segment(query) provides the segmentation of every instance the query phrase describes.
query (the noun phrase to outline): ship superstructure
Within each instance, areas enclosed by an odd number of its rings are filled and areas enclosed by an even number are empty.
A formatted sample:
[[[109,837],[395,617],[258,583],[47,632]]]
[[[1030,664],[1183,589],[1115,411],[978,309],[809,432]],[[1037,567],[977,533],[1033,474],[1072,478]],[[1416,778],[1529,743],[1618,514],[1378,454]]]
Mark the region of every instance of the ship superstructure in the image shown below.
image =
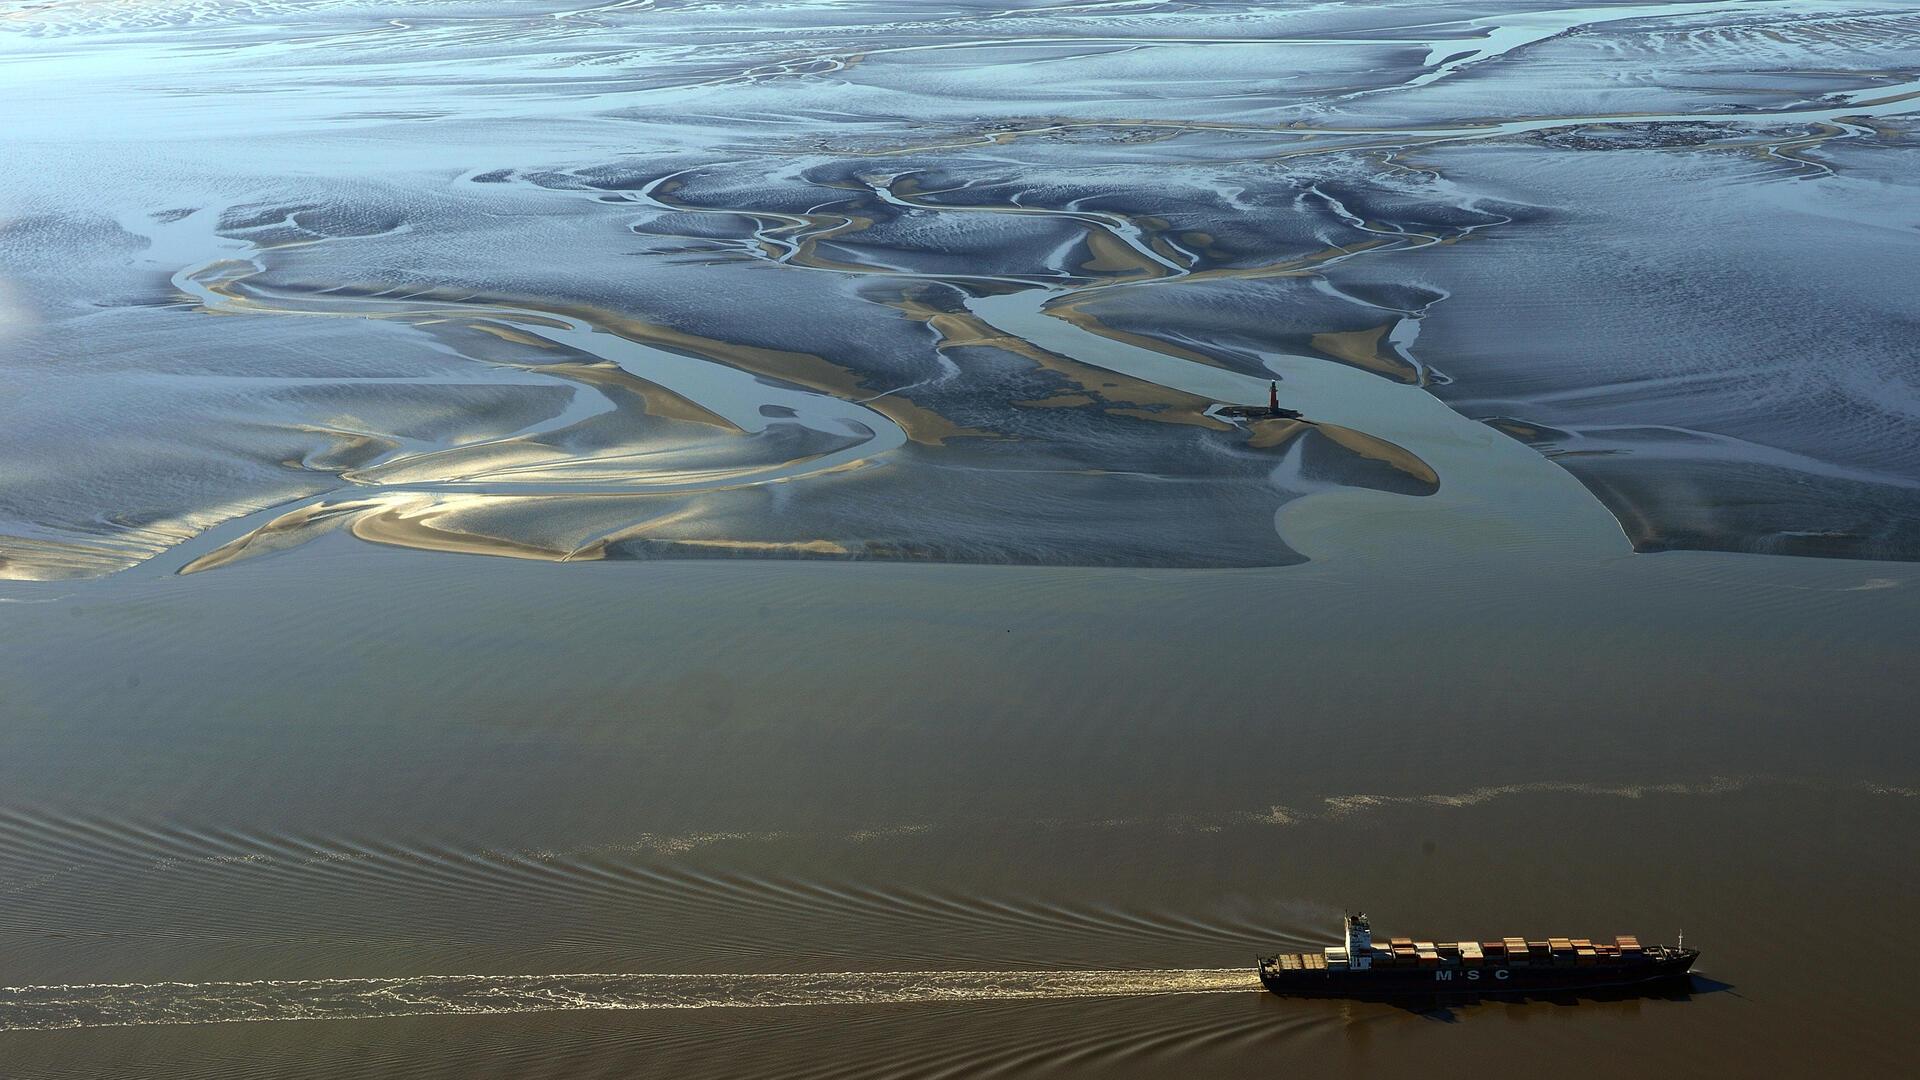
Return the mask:
[[[1342,944],[1315,953],[1283,954],[1261,959],[1259,973],[1264,986],[1275,993],[1293,995],[1367,996],[1418,993],[1510,994],[1622,987],[1684,977],[1699,954],[1699,950],[1667,945],[1642,946],[1637,937],[1622,934],[1609,943],[1583,938],[1550,937],[1543,940],[1509,936],[1495,940],[1425,941],[1394,936],[1384,946],[1375,943],[1366,914],[1347,915]]]

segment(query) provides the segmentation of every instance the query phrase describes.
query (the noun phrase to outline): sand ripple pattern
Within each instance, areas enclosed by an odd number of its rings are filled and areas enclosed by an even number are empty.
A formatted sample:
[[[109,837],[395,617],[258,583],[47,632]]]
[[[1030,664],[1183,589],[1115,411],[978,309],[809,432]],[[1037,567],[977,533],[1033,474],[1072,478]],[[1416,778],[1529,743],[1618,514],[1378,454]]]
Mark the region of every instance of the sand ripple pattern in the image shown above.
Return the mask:
[[[1015,1001],[1252,991],[1259,988],[1247,968],[1125,971],[1001,971],[847,972],[800,974],[635,974],[459,975],[394,978],[181,983],[87,984],[0,988],[0,1031],[299,1020],[371,1019],[406,1016],[507,1014],[586,1010],[642,1010]]]

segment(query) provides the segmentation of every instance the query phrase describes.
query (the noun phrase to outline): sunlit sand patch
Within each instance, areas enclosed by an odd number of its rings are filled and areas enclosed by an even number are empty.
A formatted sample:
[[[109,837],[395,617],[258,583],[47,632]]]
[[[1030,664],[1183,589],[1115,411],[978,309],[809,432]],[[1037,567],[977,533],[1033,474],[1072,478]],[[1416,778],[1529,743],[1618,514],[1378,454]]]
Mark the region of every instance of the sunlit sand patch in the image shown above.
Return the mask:
[[[339,504],[303,507],[190,562],[181,573],[195,573],[283,550],[341,528],[357,539],[411,550],[486,555],[548,562],[666,558],[847,559],[934,562],[1113,563],[1113,556],[1061,534],[1059,521],[1028,537],[1021,528],[978,534],[888,522],[824,519],[839,535],[793,538],[778,533],[796,531],[796,523],[770,522],[763,529],[732,504],[713,501],[712,495],[690,496],[452,494],[396,491]],[[1225,565],[1266,564],[1288,557],[1268,530],[1266,548],[1195,549],[1185,532],[1161,544],[1169,554],[1149,556],[1147,563],[1208,561]],[[1086,479],[1138,483],[1133,473],[1088,473]],[[1196,535],[1218,545],[1200,521]]]
[[[1487,417],[1482,419],[1483,423],[1509,436],[1525,442],[1542,441],[1565,437],[1568,433],[1509,417]]]
[[[1316,426],[1308,422],[1297,419],[1280,418],[1255,420],[1248,425],[1252,432],[1247,444],[1250,448],[1263,449],[1282,448]]]
[[[1160,266],[1180,266],[1183,272],[1192,270],[1194,257],[1192,253],[1172,244],[1167,236],[1173,226],[1166,218],[1150,214],[1136,214],[1132,219],[1135,226],[1141,230],[1147,247],[1159,257]]]
[[[395,490],[336,501],[324,500],[296,508],[186,564],[178,573],[192,574],[292,548],[342,527],[356,539],[411,550],[483,555],[549,562],[589,561],[662,554],[810,557],[840,557],[885,554],[871,545],[857,550],[835,540],[766,540],[709,536],[702,504],[681,496],[609,494],[468,494]]]
[[[283,551],[307,542],[350,521],[352,514],[378,505],[378,499],[368,498],[341,502],[321,502],[300,507],[278,516],[243,536],[189,561],[177,572],[184,575],[219,568],[247,558]]]
[[[611,396],[623,392],[637,398],[642,412],[649,415],[713,427],[732,434],[746,434],[737,425],[687,397],[637,376],[609,361],[529,367],[530,371],[546,373],[590,385]]]
[[[262,509],[257,505],[234,503],[201,507],[188,514],[135,522],[115,518],[100,523],[95,534],[55,538],[0,535],[0,580],[73,580],[103,576],[139,565],[195,537],[218,524]]]
[[[1420,376],[1419,370],[1384,346],[1385,335],[1394,327],[1391,322],[1366,330],[1314,334],[1310,340],[1311,347],[1328,355],[1409,384],[1418,384]]]
[[[1410,451],[1391,442],[1357,430],[1333,424],[1318,424],[1316,429],[1342,447],[1362,458],[1380,462],[1413,479],[1425,488],[1428,493],[1439,490],[1440,477],[1433,467]]]
[[[1214,367],[1223,367],[1218,360],[1199,351],[1162,338],[1116,328],[1104,322],[1084,306],[1091,298],[1076,300],[1068,300],[1051,304],[1046,309],[1049,315],[1064,320],[1085,331],[1117,341],[1198,364]]]
[[[182,572],[196,572],[286,548],[349,522],[352,536],[391,546],[553,561],[623,557],[695,556],[704,553],[768,557],[952,559],[983,551],[989,559],[1032,559],[1000,537],[983,546],[972,539],[949,545],[932,538],[802,538],[715,535],[702,527],[689,534],[652,509],[597,493],[530,492],[524,500],[492,493],[457,500],[442,493],[404,490],[404,485],[528,483],[538,492],[540,484],[563,481],[747,483],[754,479],[753,467],[692,473],[683,446],[664,459],[666,471],[643,471],[632,452],[581,455],[521,437],[394,457],[378,466],[349,471],[344,478],[363,484],[402,485],[369,502],[299,509],[186,565]],[[1223,427],[1200,413],[1204,400],[1140,383],[1162,401],[1176,402],[1192,421]],[[1112,386],[1123,380],[1059,357],[1052,360]],[[988,329],[970,316],[961,316],[975,341]],[[858,461],[822,468],[824,474],[854,468]],[[1148,419],[1166,419],[1156,411],[1139,410]],[[520,511],[537,505],[541,512],[531,516]],[[559,373],[578,365],[551,365]]]
[[[1438,490],[1440,481],[1437,471],[1417,454],[1390,441],[1342,425],[1317,424],[1312,428],[1335,446],[1361,460],[1377,462],[1413,484],[1391,483],[1380,485],[1388,490],[1414,495],[1431,494]],[[1168,381],[1188,380],[1198,375],[1219,379],[1210,369],[1217,365],[1209,365],[1190,371],[1151,362],[1152,358],[1138,355],[1130,357],[1114,357],[1115,366],[1135,367],[1149,363],[1149,370],[1165,370]],[[1132,348],[1174,361],[1186,359],[1154,338],[1143,336],[1139,342],[1123,342]],[[1271,432],[1277,447],[1290,442],[1291,429],[1278,429]],[[1345,481],[1362,487],[1373,486],[1357,475],[1349,475]],[[1080,320],[1063,320],[1077,330],[1093,333],[1092,328],[1081,325]],[[1041,319],[1058,316],[1053,309],[1042,309]],[[1027,312],[1019,317],[1030,320],[1033,313]]]
[[[1182,232],[1178,238],[1180,246],[1199,255],[1205,263],[1225,263],[1233,257],[1230,252],[1218,246],[1216,237],[1212,233],[1198,231]]]
[[[838,218],[820,214],[802,215],[791,228],[796,236],[791,253],[786,257],[792,262],[812,268],[860,273],[870,272],[873,268],[860,264],[830,259],[820,255],[818,249],[820,244],[870,228],[874,223],[872,218],[859,215],[847,215]]]
[[[1090,290],[1080,295],[1070,295],[1047,306],[1048,313],[1091,333],[1139,347],[1209,366],[1222,366],[1218,360],[1199,351],[1148,333],[1118,329],[1101,320],[1089,307],[1110,299],[1109,290]],[[1163,282],[1122,283],[1114,287],[1112,293],[1131,288],[1177,287],[1187,282],[1308,276],[1317,268],[1390,243],[1382,239],[1365,241],[1345,247],[1333,248],[1254,267],[1219,267],[1201,270]],[[1350,343],[1336,339],[1334,344],[1351,349]],[[1398,368],[1384,372],[1401,378]]]
[[[247,558],[288,550],[341,527],[359,540],[412,550],[484,555],[550,562],[599,560],[607,556],[606,531],[633,527],[632,501],[603,496],[520,496],[394,491],[334,502],[321,502],[299,507],[187,563],[178,573],[191,574],[225,566]],[[551,510],[546,542],[528,538],[527,528],[514,528],[514,516],[532,510]],[[571,533],[577,544],[556,538]],[[494,520],[505,526],[489,531]]]
[[[990,347],[1016,354],[1065,379],[1075,390],[1048,398],[1014,403],[1033,408],[1070,407],[1098,404],[1113,413],[1157,422],[1187,424],[1227,431],[1229,426],[1205,414],[1213,402],[1172,388],[1089,365],[997,329],[966,310],[948,310],[910,296],[892,304],[909,317],[926,323],[937,336],[936,349]]]
[[[701,358],[857,402],[896,422],[912,441],[935,446],[953,437],[990,434],[962,427],[913,402],[907,394],[867,386],[859,374],[816,355],[740,344],[707,338],[593,306],[474,296],[427,287],[405,290],[383,289],[365,297],[383,306],[354,306],[355,294],[343,288],[330,289],[327,295],[291,298],[252,291],[245,282],[260,270],[254,263],[241,263],[205,285],[208,292],[220,297],[228,313],[296,314],[412,321],[459,318],[476,324],[491,321],[536,322],[542,310],[561,319],[573,318],[631,341]],[[662,398],[662,407],[692,416],[695,411]],[[565,329],[565,322],[555,321],[555,329]]]
[[[1313,219],[1318,211],[1298,205],[1291,210],[1240,185],[1276,179],[1268,165],[1244,174],[1243,165],[1294,154],[1353,154],[1353,167],[1331,170],[1358,191],[1372,185],[1405,196],[1394,184],[1409,168],[1401,150],[1449,141],[1487,147],[1487,140],[1551,130],[1542,123],[1583,124],[1606,139],[1632,136],[1635,115],[1671,134],[1677,126],[1656,113],[1627,110],[1590,117],[1453,117],[1412,108],[1409,116],[1369,128],[1377,120],[1340,104],[1308,116],[1234,103],[1193,116],[1113,117],[1089,116],[1083,103],[1034,94],[1005,109],[985,113],[918,116],[903,124],[897,116],[811,111],[817,100],[786,117],[740,108],[691,119],[740,132],[739,143],[716,155],[711,140],[666,146],[654,160],[690,176],[730,170],[738,174],[704,190],[725,192],[728,202],[765,202],[767,211],[747,206],[693,207],[678,180],[649,189],[655,203],[731,219],[708,234],[681,215],[663,226],[718,240],[711,250],[729,249],[728,265],[737,265],[747,242],[755,243],[766,273],[788,280],[779,267],[830,271],[826,306],[857,294],[840,277],[940,279],[914,265],[888,266],[884,252],[865,262],[878,241],[859,235],[924,212],[1010,214],[1047,218],[1064,233],[1064,221],[1075,221],[1085,240],[1047,236],[1030,278],[1006,275],[1013,288],[1032,283],[1048,290],[1055,301],[1047,314],[1117,343],[1251,375],[1261,349],[1243,344],[1213,347],[1203,329],[1177,327],[1164,333],[1149,320],[1131,321],[1115,313],[1138,288],[1178,288],[1181,281],[1239,282],[1266,276],[1316,276],[1363,252],[1405,249],[1459,238],[1417,214],[1397,216],[1391,198],[1371,207],[1355,200],[1352,227],[1380,234],[1354,244],[1337,244],[1338,228],[1287,233],[1279,245],[1238,242],[1260,231],[1236,232],[1232,218],[1256,218],[1265,211]],[[657,308],[672,315],[630,314],[625,321],[604,309],[622,305],[602,298],[588,323],[628,342],[643,342],[658,350],[698,359],[851,403],[869,411],[864,421],[893,421],[917,447],[942,447],[959,434],[987,440],[1006,434],[996,429],[1074,433],[1036,451],[1079,460],[1049,461],[1049,475],[1118,473],[1093,456],[1116,451],[1158,456],[1145,472],[1188,478],[1170,440],[1145,453],[1135,439],[1120,451],[1121,438],[1098,426],[1104,416],[1222,429],[1223,425],[1204,414],[1208,400],[1152,383],[1160,374],[1150,365],[1135,366],[1137,378],[1094,369],[1056,351],[1065,347],[1090,360],[1104,359],[1102,350],[1055,342],[1027,326],[1020,332],[1052,346],[1046,349],[983,325],[964,312],[904,310],[933,328],[936,349],[956,354],[936,369],[904,363],[883,366],[887,376],[860,369],[866,358],[841,363],[828,348],[795,347],[775,329],[742,330],[740,337],[781,349],[729,344],[730,331],[699,315],[700,299],[681,296]],[[712,444],[663,424],[611,438],[614,421],[572,427],[550,426],[482,436],[488,443],[449,437],[439,448],[418,437],[402,445],[377,425],[320,416],[296,429],[323,441],[274,449],[291,468],[313,473],[333,473],[366,485],[558,485],[632,482],[636,486],[682,479],[721,484],[747,478],[752,470],[706,456]],[[208,305],[207,311],[271,314],[346,314],[356,318],[402,319],[422,327],[473,330],[523,349],[554,350],[538,331],[542,317],[526,303],[513,303],[513,315],[490,314],[487,298],[457,289],[407,289],[375,281],[386,269],[357,266],[343,277],[359,280],[384,303],[414,301],[405,311],[357,309],[356,288],[318,290],[316,295],[283,299],[252,288],[271,277],[260,264],[239,257],[202,270],[209,292],[231,303]],[[333,226],[352,234],[434,227],[430,215],[414,214],[404,182],[381,179],[383,207],[323,206],[325,199],[304,192],[286,195],[286,205],[256,194],[238,215],[208,210],[228,230],[224,240],[244,246],[243,236],[258,237],[289,265],[297,269],[296,247],[325,241],[308,239]],[[696,393],[649,387],[645,380],[605,365],[560,364],[525,369],[593,386],[620,409],[622,423],[642,416],[697,423],[733,439],[758,427],[750,412],[736,409],[724,416]],[[1196,442],[1208,451],[1241,449],[1322,452],[1335,445],[1364,461],[1378,462],[1429,488],[1437,479],[1416,455],[1354,428],[1371,428],[1366,412],[1337,410],[1329,399],[1329,411],[1352,426],[1319,429],[1327,438],[1299,442],[1306,430],[1292,424],[1249,424],[1246,438]],[[667,90],[737,89],[765,80],[785,80],[782,90],[812,91],[791,81],[852,69],[846,58],[865,54],[866,46],[879,43],[842,41],[827,49],[809,42],[794,59],[779,45],[770,59],[762,45],[729,42],[726,59],[699,82],[672,81]],[[888,178],[793,148],[830,144],[849,130],[855,142],[893,140],[892,152],[930,132],[956,133],[970,124],[972,140],[941,145],[995,148],[980,155],[936,150],[921,160],[898,161],[904,172]],[[1331,331],[1312,338],[1312,347],[1324,355],[1407,381],[1408,357],[1393,355],[1384,330]],[[1831,71],[1815,77],[1802,66],[1795,85],[1805,93],[1850,77],[1845,105],[1909,95],[1909,86],[1893,73]],[[1813,135],[1765,136],[1765,151],[1786,163],[1813,164],[1826,153],[1808,154],[1809,148],[1866,130],[1848,121],[1811,118]],[[1492,18],[1439,33],[1476,63],[1497,54],[1485,38],[1515,29]],[[968,363],[1018,384],[1017,401],[980,401],[967,398]],[[1415,89],[1467,62],[1435,53],[1409,83],[1398,72],[1383,73],[1383,85],[1360,88],[1366,92]],[[586,195],[626,215],[642,193],[625,180],[645,181],[647,165],[619,164],[626,186]],[[1069,180],[1058,170],[1096,140],[1116,153],[1090,182],[1083,171]],[[515,275],[491,266],[486,274],[448,273],[446,280],[486,281],[499,295],[541,294],[540,288],[521,288]],[[482,171],[467,162],[461,175],[494,183],[530,175],[537,153],[495,163],[513,166]],[[961,259],[940,250],[939,237],[962,231],[942,223],[924,231],[928,268],[952,270]],[[519,194],[503,184],[452,208],[463,213],[496,196],[507,196],[500,221],[542,209],[512,203]],[[1738,29],[1762,45],[1808,35],[1824,46],[1834,39],[1827,30],[1775,29]],[[408,242],[383,247],[383,259],[431,281],[433,254],[411,264]],[[958,354],[968,346],[1012,353],[1061,378],[1063,386],[1015,369],[1004,356]],[[673,266],[675,272],[700,273],[698,260],[683,258],[646,262],[666,247],[616,253],[641,260],[621,265]],[[619,100],[622,123],[648,115],[626,91],[602,97],[596,89],[591,102],[595,108]],[[1176,373],[1172,380],[1187,389],[1221,387],[1234,393],[1208,394],[1207,399],[1245,401],[1232,385]],[[541,150],[554,168],[584,176],[594,171],[563,151]],[[419,102],[378,115],[405,116],[452,115],[436,103]],[[1694,48],[1700,36],[1692,29],[1662,36],[1663,48]],[[1089,415],[1037,416],[992,411],[1003,404],[1019,409],[1083,410]],[[1472,201],[1446,196],[1430,200],[1446,213],[1471,209]],[[770,468],[803,470],[810,457],[796,453],[770,463]],[[1164,88],[1157,87],[1137,105],[1118,108],[1158,110]],[[785,542],[752,534],[698,539],[755,543]],[[1296,250],[1320,243],[1328,248],[1302,256],[1272,257],[1273,249]],[[453,244],[474,242],[475,233],[450,228],[444,237]],[[1205,197],[1209,185],[1181,173],[1194,170],[1213,173],[1212,202]],[[916,210],[890,218],[888,194]],[[377,115],[357,102],[334,119]],[[1328,50],[1374,46],[1372,42],[1325,41]],[[973,467],[973,463],[918,456],[919,463]],[[1252,267],[1217,265],[1222,257],[1263,261]],[[875,176],[871,196],[846,177]],[[759,189],[740,178],[770,166]],[[1890,24],[1877,32],[1890,43],[1900,40],[1900,28]],[[1096,297],[1116,300],[1108,326]],[[780,303],[805,305],[801,292],[781,292]],[[1164,41],[1143,41],[1122,51],[1150,52]],[[996,444],[979,447],[983,457],[1016,449]],[[849,89],[849,93],[899,89],[877,83]],[[567,546],[541,537],[530,546],[540,550]],[[551,326],[579,331],[555,310]],[[1408,95],[1394,99],[1418,106],[1433,96]],[[966,203],[992,190],[996,205]],[[821,531],[796,527],[802,545]],[[1807,536],[1823,536],[1817,521],[1801,531]],[[868,66],[862,74],[880,78],[882,63]],[[1709,128],[1723,118],[1717,113],[1694,127]],[[1503,37],[1497,55],[1507,55],[1515,46]],[[1339,319],[1318,326],[1354,326],[1357,322]],[[141,211],[157,221],[173,211]],[[1180,185],[1189,185],[1201,195],[1177,194]],[[828,181],[815,183],[814,172],[834,174]],[[1168,440],[1165,432],[1151,431],[1146,438]],[[1018,258],[1029,257],[1029,246],[1019,245]],[[1203,91],[1196,101],[1219,104]],[[1248,455],[1239,456],[1231,467],[1245,466]],[[580,291],[589,295],[611,295],[601,289]],[[829,543],[845,539],[829,530]],[[1143,433],[1122,425],[1118,433]],[[898,230],[911,241],[913,229]],[[941,206],[944,197],[961,205]],[[324,285],[329,275],[312,275]]]
[[[761,374],[772,374],[871,408],[872,413],[912,424],[908,435],[933,445],[957,434],[986,434],[964,430],[896,393],[872,393],[852,372],[812,355],[757,348],[703,338],[591,308],[566,309],[549,304],[547,317],[560,329],[570,318],[629,340],[715,361]],[[604,479],[621,471],[610,460],[634,460],[633,450],[617,450],[592,463],[567,461],[554,450],[537,448],[530,439],[520,439],[446,450],[387,463],[376,473],[382,480],[475,479],[537,468],[550,474],[565,473]],[[468,321],[508,319],[522,325],[539,325],[541,308],[507,307],[505,303],[427,289],[407,290],[402,300],[389,299],[395,290],[383,290],[368,298],[382,306],[372,308],[371,315],[433,323],[456,314]],[[738,432],[738,426],[682,396],[606,364],[544,365],[525,369],[571,376],[577,368],[585,381],[638,393],[649,412],[706,422]],[[336,288],[323,296],[303,296],[293,300],[299,313],[358,316],[368,311]],[[238,309],[274,313],[279,296],[267,301],[246,291],[243,275],[233,275],[208,290]],[[786,457],[771,464],[791,467],[797,460]],[[447,466],[459,470],[453,478],[443,475]],[[375,472],[352,478],[372,481]]]
[[[909,395],[868,386],[861,375],[818,355],[739,344],[705,337],[590,306],[547,304],[549,310],[578,318],[633,341],[692,355],[859,403],[895,421],[913,442],[937,446],[952,438],[991,436],[989,432],[963,427],[912,401]]]
[[[492,496],[431,495],[425,496],[382,496],[373,507],[354,513],[349,529],[357,539],[398,547],[441,552],[487,555],[554,562],[592,560],[604,557],[604,545],[590,544],[577,548],[546,546],[531,541],[481,533],[465,520],[462,512],[473,509]]]
[[[940,348],[989,344],[1022,355],[1069,377],[1081,390],[1103,398],[1113,396],[1114,375],[1074,370],[1085,366],[1003,333],[966,314],[940,310],[909,299],[895,305],[927,323],[940,336]],[[1087,269],[1130,277],[1163,279],[1171,272],[1168,263],[1150,258],[1108,228],[1087,223],[1086,242],[1097,256]],[[1347,450],[1391,466],[1432,491],[1437,485],[1437,475],[1414,455],[1389,443],[1344,428],[1326,433]],[[1110,328],[1070,300],[1053,303],[1048,313],[1103,336],[1198,363],[1218,365],[1211,356],[1163,340]],[[1159,399],[1142,407],[1108,408],[1109,413],[1143,419],[1215,425],[1220,422],[1204,415],[1208,403],[1156,385],[1150,392],[1133,396]],[[901,202],[932,211],[1042,215],[1062,214],[1024,206],[970,204],[950,207],[929,200],[917,176],[902,174],[874,187]],[[1375,245],[1369,242],[1351,247],[1333,248],[1259,267],[1216,271],[1234,277],[1262,276],[1275,273],[1298,274]],[[1169,225],[1164,219],[1143,216],[1129,220],[1152,244]],[[1389,324],[1372,333],[1369,367],[1384,367],[1377,354]],[[1335,336],[1324,343],[1351,353],[1359,343]],[[1053,404],[1080,400],[1070,394],[1031,400]],[[1252,444],[1253,449],[1282,445],[1287,437]],[[1161,242],[1161,255],[1179,258],[1179,254]],[[1408,366],[1401,360],[1392,373],[1402,375]]]
[[[696,427],[693,434],[677,431],[657,432],[617,409],[545,430],[396,455],[375,464],[341,471],[342,478],[356,484],[380,486],[525,485],[590,485],[607,492],[720,486],[791,474],[831,454],[860,446],[863,440],[852,434],[833,436],[788,424],[749,434],[733,431],[717,436]]]
[[[494,336],[514,344],[532,348],[549,349],[557,348],[553,343],[511,328],[487,322],[476,322],[471,324],[472,329]]]
[[[1082,263],[1081,269],[1091,275],[1125,280],[1167,276],[1169,272],[1166,266],[1157,261],[1143,257],[1135,248],[1122,242],[1105,230],[1088,230],[1085,240],[1091,257]]]
[[[154,548],[107,543],[91,543],[0,535],[0,579],[24,581],[74,580],[100,576],[133,566],[157,553]]]
[[[331,439],[334,445],[298,459],[285,462],[288,467],[323,472],[343,473],[394,451],[400,446],[399,441],[391,437],[369,433],[308,425],[292,425],[294,430],[305,431]]]
[[[968,203],[952,206],[932,201],[916,175],[905,174],[867,183],[893,201],[934,212],[986,213],[1064,217],[1080,222],[1086,230],[1086,243],[1096,256],[1088,268],[1098,273],[1165,281],[1187,257],[1167,243],[1161,234],[1170,226],[1165,219],[1143,215],[1131,219],[1101,211],[1091,221],[1085,213],[1024,206]],[[991,344],[1028,357],[1058,371],[1064,358],[1007,336],[955,312],[924,310],[925,306],[911,301],[895,305],[929,324],[940,336],[940,348],[969,344]],[[1217,364],[1211,356],[1164,341],[1114,330],[1076,307],[1077,300],[1056,301],[1051,313],[1109,337],[1204,364]],[[1299,274],[1316,265],[1344,258],[1374,245],[1367,243],[1332,249],[1259,267],[1229,270],[1233,276],[1261,276],[1276,273]],[[1159,403],[1139,408],[1115,408],[1107,411],[1136,418],[1207,424],[1217,422],[1199,415],[1190,400],[1176,403]],[[1154,258],[1113,230],[1123,220],[1160,257]],[[1112,390],[1113,379],[1081,376],[1074,381],[1083,388],[1097,393]],[[1084,400],[1069,394],[1027,401],[1057,405]],[[1368,444],[1369,456],[1391,461],[1376,445]],[[1168,397],[1165,388],[1155,388],[1153,397]],[[1417,469],[1409,473],[1425,481]]]

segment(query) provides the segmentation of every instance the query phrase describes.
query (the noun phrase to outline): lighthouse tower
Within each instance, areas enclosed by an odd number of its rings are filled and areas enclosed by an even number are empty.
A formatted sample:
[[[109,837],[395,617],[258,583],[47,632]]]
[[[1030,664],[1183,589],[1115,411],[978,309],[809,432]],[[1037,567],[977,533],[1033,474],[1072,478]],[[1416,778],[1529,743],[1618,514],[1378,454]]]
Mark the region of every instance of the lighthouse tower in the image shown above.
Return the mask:
[[[1345,922],[1345,943],[1349,970],[1366,970],[1371,968],[1371,948],[1372,944],[1370,924],[1364,912],[1347,915]]]

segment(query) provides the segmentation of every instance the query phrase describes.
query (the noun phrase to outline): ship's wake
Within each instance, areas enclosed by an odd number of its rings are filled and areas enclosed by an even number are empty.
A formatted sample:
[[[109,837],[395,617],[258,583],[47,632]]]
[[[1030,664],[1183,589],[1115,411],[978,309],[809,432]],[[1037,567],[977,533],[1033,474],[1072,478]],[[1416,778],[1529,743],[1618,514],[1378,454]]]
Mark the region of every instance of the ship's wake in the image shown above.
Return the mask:
[[[389,978],[80,984],[0,987],[0,1031],[306,1020],[358,1020],[411,1016],[512,1014],[562,1011],[688,1009],[1053,1000],[1177,994],[1248,992],[1260,989],[1250,968],[1137,970],[846,972],[801,974],[636,974],[450,975]]]

